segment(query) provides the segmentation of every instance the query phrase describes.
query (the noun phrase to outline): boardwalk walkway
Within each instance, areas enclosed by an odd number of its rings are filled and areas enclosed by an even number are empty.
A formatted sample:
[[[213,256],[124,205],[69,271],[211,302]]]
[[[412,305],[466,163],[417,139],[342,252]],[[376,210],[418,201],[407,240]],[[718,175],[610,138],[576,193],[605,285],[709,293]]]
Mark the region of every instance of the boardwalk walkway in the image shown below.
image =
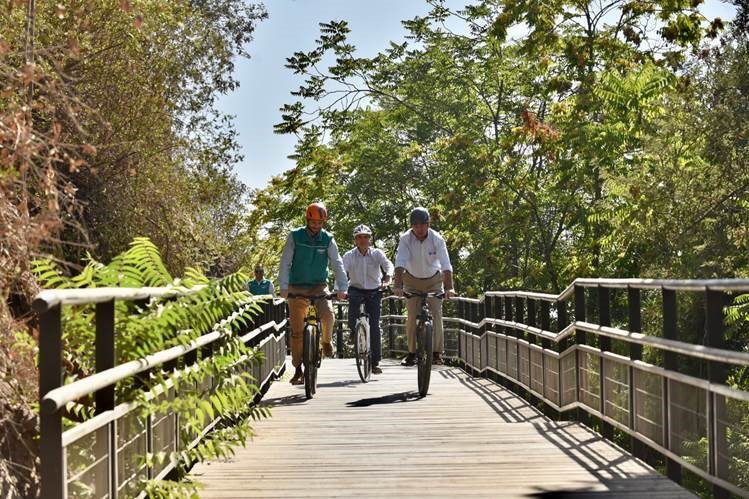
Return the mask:
[[[199,496],[209,498],[272,497],[467,497],[573,497],[662,498],[695,497],[579,423],[550,421],[516,395],[489,380],[471,377],[458,368],[440,367],[433,372],[429,395],[423,399],[416,398],[416,368],[403,368],[387,360],[382,374],[366,385],[359,382],[353,359],[323,361],[317,395],[313,400],[305,400],[303,387],[290,386],[287,376],[272,386],[264,401],[273,406],[273,418],[255,423],[257,437],[230,461],[196,465],[191,475],[205,485]]]

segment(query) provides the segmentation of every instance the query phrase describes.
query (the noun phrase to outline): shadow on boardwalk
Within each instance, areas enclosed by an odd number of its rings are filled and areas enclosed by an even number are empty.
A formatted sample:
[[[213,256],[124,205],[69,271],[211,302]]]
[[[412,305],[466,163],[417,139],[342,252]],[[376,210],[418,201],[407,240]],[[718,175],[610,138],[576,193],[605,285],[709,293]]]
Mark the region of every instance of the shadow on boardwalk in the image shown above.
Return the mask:
[[[507,423],[529,423],[547,440],[599,480],[610,490],[603,491],[586,488],[570,490],[541,490],[526,496],[545,499],[566,498],[594,498],[603,496],[610,497],[630,497],[640,491],[649,497],[674,497],[671,495],[663,495],[652,489],[655,480],[664,480],[663,476],[644,477],[640,474],[626,471],[626,465],[638,460],[625,451],[581,423],[574,421],[551,421],[539,410],[531,406],[529,402],[490,379],[479,377],[472,377],[461,370],[453,367],[439,372],[444,378],[456,380],[476,394]],[[599,451],[603,448],[618,450],[619,457],[612,460],[609,451],[605,455]],[[682,489],[679,497],[687,497],[692,494]]]

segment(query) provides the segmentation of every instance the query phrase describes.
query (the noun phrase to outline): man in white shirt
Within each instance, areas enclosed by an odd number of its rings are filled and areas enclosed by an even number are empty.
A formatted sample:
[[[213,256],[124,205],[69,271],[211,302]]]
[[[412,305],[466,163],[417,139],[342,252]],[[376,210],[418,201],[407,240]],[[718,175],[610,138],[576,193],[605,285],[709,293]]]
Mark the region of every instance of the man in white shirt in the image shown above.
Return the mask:
[[[439,293],[444,291],[445,297],[449,299],[455,296],[452,268],[444,239],[440,234],[429,227],[430,218],[427,209],[418,206],[410,212],[411,229],[401,235],[396,254],[395,263],[394,294],[402,297],[404,292]],[[433,320],[433,364],[443,364],[441,356],[444,348],[444,338],[442,318],[442,300],[438,298],[428,298],[428,304]],[[419,312],[420,298],[412,297],[407,300],[407,309],[408,313],[406,327],[409,353],[403,360],[402,365],[410,366],[415,364],[415,341],[416,319]]]
[[[358,225],[353,232],[356,246],[343,255],[343,263],[349,279],[348,288],[349,312],[348,316],[349,328],[353,335],[360,305],[364,303],[366,312],[369,316],[370,328],[370,339],[372,354],[372,374],[382,374],[379,364],[381,358],[381,336],[380,325],[381,301],[382,293],[381,288],[389,283],[393,275],[393,266],[382,250],[370,247],[372,231],[367,225]]]

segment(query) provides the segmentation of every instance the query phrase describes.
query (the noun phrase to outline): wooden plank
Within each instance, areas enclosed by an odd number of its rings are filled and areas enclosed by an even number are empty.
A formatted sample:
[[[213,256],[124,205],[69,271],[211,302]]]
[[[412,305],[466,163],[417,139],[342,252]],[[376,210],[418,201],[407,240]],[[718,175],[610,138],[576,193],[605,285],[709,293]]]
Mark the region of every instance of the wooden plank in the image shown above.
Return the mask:
[[[391,361],[384,361],[383,372],[366,385],[359,382],[353,360],[324,360],[316,397],[305,401],[303,387],[290,385],[287,378],[271,386],[264,403],[273,407],[273,418],[255,423],[256,439],[229,461],[198,464],[192,471],[192,478],[204,484],[201,498],[278,497],[423,496],[526,497],[530,494],[561,492],[628,498],[643,497],[656,498],[695,497],[682,488],[578,423],[550,421],[519,397],[490,380],[471,377],[457,368],[439,367],[433,370],[429,396],[419,400],[416,394],[416,368],[404,368]]]

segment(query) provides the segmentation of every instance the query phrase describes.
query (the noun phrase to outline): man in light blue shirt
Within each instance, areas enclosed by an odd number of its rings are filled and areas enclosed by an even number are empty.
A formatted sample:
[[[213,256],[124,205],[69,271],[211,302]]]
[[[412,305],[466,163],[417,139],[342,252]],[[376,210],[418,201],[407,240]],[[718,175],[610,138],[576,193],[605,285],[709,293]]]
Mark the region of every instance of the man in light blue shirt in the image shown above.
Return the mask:
[[[446,299],[454,297],[452,266],[448,254],[445,241],[440,234],[429,227],[430,218],[427,209],[418,206],[410,214],[411,229],[401,235],[396,253],[395,264],[394,295],[403,296],[404,287],[407,292],[436,293],[444,292]],[[444,348],[444,338],[442,318],[442,300],[438,298],[428,298],[428,304],[433,320],[433,364],[442,364],[441,356]],[[407,309],[408,313],[406,327],[409,353],[403,360],[402,365],[410,366],[415,364],[415,343],[416,319],[419,313],[420,298],[412,297],[407,300]]]
[[[368,226],[360,225],[355,228],[353,233],[356,246],[343,255],[343,263],[349,279],[348,286],[349,311],[348,316],[349,328],[353,335],[360,305],[364,303],[366,312],[369,316],[370,330],[370,339],[372,354],[372,374],[382,374],[379,364],[381,358],[381,334],[379,321],[381,310],[381,288],[389,283],[393,274],[394,267],[382,250],[370,247],[372,232]]]

